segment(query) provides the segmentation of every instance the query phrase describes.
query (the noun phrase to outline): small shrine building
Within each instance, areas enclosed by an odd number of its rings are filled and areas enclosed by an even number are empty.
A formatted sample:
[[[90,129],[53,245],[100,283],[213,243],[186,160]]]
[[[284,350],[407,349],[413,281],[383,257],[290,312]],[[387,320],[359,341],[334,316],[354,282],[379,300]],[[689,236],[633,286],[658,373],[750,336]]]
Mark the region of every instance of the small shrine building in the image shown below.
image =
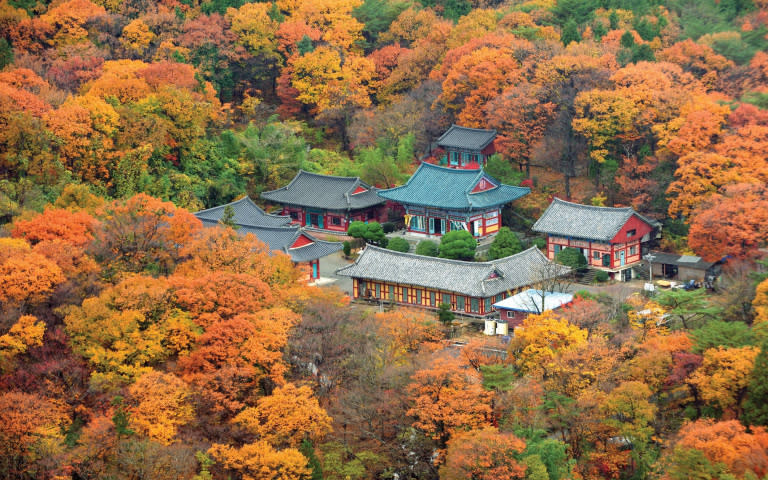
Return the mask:
[[[612,277],[622,281],[628,281],[633,277],[632,268],[640,263],[644,254],[648,253],[650,242],[656,239],[661,227],[659,222],[642,216],[630,207],[618,208],[577,204],[555,198],[547,209],[531,228],[535,231],[547,234],[547,256],[552,260],[561,249],[569,247],[579,249],[590,267],[608,272]]]
[[[261,198],[282,206],[282,214],[290,217],[292,223],[310,228],[335,232],[346,232],[350,223],[354,221],[373,221],[384,222],[387,218],[385,200],[377,195],[377,189],[366,184],[357,177],[341,177],[317,174],[301,170],[289,184],[276,190],[262,192]]]
[[[462,127],[454,124],[437,140],[437,146],[445,152],[439,160],[440,164],[450,168],[471,169],[479,169],[486,165],[489,156],[496,152],[494,142],[497,132],[492,130]]]
[[[377,192],[380,197],[403,205],[405,209],[405,225],[409,233],[440,236],[455,230],[467,230],[475,237],[485,237],[498,231],[501,225],[501,207],[531,192],[529,188],[506,185],[493,178],[481,169],[473,170],[447,168],[423,162],[405,185]]]

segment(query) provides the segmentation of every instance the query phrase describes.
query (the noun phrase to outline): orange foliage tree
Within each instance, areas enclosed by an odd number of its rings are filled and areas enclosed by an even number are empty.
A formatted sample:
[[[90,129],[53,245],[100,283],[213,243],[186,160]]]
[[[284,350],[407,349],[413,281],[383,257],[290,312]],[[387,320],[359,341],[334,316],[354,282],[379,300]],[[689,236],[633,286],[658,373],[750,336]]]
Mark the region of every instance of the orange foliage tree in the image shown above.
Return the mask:
[[[138,272],[148,268],[168,272],[179,258],[179,250],[191,240],[195,232],[202,230],[202,225],[198,219],[185,210],[175,207],[171,202],[163,202],[144,194],[138,194],[124,201],[115,201],[105,207],[99,216],[103,218],[101,228],[97,230],[94,248],[95,256],[111,274],[124,271]]]
[[[97,220],[86,212],[71,212],[67,210],[47,208],[43,213],[29,220],[17,220],[13,225],[11,235],[16,238],[25,238],[32,246],[42,241],[60,240],[76,248],[83,248],[93,240],[93,233],[96,228]]]
[[[44,256],[32,251],[27,243],[22,240],[0,239],[0,283],[3,287],[0,291],[0,304],[4,307],[18,307],[23,309],[28,306],[38,304],[45,301],[50,297],[57,285],[63,282],[65,278],[59,266]]]
[[[479,374],[460,359],[444,353],[433,358],[426,368],[418,371],[413,375],[411,384],[407,388],[413,405],[406,413],[414,418],[413,426],[420,429],[437,441],[441,447],[445,447],[447,441],[457,432],[469,430],[488,424],[491,411],[490,402],[493,394],[483,389]]]
[[[48,399],[31,394],[14,391],[0,393],[0,415],[4,420],[0,426],[0,471],[9,478],[21,478],[41,473],[35,467],[35,461],[46,458],[61,450],[63,439],[62,428],[66,428],[70,421],[61,406]]]
[[[768,474],[768,434],[764,427],[750,427],[751,433],[747,433],[747,428],[735,420],[717,422],[711,419],[701,419],[684,425],[680,430],[678,445],[683,447],[696,449],[704,453],[707,459],[714,464],[723,463],[727,469],[739,478],[760,478]]]
[[[768,234],[768,190],[765,185],[737,184],[725,187],[721,193],[713,195],[694,212],[689,232],[688,244],[699,255],[709,261],[717,261],[727,254],[740,258],[747,258],[755,255],[759,247],[764,245]]]
[[[509,432],[500,432],[494,427],[484,428],[456,434],[448,443],[445,462],[439,469],[440,478],[455,480],[505,480],[526,478],[526,465],[516,460],[525,449],[525,442]]]
[[[432,315],[427,314],[423,310],[397,309],[390,312],[376,313],[376,322],[380,327],[380,331],[383,337],[388,340],[388,346],[389,358],[396,359],[416,352],[423,349],[428,350],[439,345],[443,335],[438,324]]]

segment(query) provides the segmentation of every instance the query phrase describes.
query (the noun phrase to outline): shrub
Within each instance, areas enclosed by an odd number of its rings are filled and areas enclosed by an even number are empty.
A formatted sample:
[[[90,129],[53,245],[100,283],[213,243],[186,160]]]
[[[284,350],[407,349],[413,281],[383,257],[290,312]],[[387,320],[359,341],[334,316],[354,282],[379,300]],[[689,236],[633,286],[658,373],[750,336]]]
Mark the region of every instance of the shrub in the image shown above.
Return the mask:
[[[382,225],[382,226],[384,233],[389,233],[393,232],[397,229],[397,225],[395,223],[391,222],[387,222]]]
[[[532,245],[539,249],[543,249],[546,248],[546,240],[543,238],[539,237],[532,239]]]
[[[584,268],[588,265],[586,259],[579,249],[569,247],[562,250],[555,255],[555,260],[562,265],[568,266],[575,270],[579,270]]]
[[[598,270],[594,278],[597,282],[601,283],[605,282],[609,280],[609,275],[606,271]]]
[[[343,244],[343,250],[342,248],[343,254],[347,257],[349,257],[351,254],[351,245],[349,241],[344,241]]]
[[[433,241],[427,240],[423,240],[418,243],[414,252],[419,255],[434,257],[437,257],[439,252],[439,248],[437,243]]]
[[[454,320],[455,314],[451,310],[451,305],[446,303],[442,303],[439,305],[438,316],[439,320],[445,325],[447,325]]]
[[[464,230],[450,231],[442,237],[439,249],[439,256],[442,258],[466,260],[473,260],[474,258],[477,245],[476,241],[468,231]]]
[[[520,241],[516,234],[511,231],[508,227],[501,227],[494,239],[488,251],[488,259],[493,260],[506,257],[518,253],[522,251],[522,246]]]
[[[404,239],[397,237],[389,239],[387,246],[387,248],[391,250],[407,253],[410,249],[410,244]]]

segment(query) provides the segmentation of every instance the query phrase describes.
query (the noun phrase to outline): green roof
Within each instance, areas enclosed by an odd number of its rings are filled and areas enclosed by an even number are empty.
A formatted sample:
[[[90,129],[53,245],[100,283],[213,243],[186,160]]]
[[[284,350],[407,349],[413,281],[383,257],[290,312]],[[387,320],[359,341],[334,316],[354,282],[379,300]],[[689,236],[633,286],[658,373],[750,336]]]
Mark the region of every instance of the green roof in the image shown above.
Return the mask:
[[[503,184],[486,173],[482,169],[476,170],[467,170],[448,168],[426,163],[422,163],[406,184],[395,188],[379,191],[378,195],[383,198],[404,204],[455,210],[475,210],[498,206],[508,203],[530,193],[530,188],[512,186]],[[483,179],[491,187],[475,193],[471,193]]]

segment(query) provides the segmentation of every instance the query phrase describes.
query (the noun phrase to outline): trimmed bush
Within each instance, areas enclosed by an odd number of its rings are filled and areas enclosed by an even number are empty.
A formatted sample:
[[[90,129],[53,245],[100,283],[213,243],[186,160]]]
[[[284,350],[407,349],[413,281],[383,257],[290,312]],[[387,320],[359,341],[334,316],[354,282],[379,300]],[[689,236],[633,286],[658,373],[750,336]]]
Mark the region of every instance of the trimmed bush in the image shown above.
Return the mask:
[[[437,257],[439,252],[439,247],[437,243],[433,241],[427,240],[423,240],[418,243],[415,249],[415,253],[419,255],[434,257]]]
[[[404,239],[397,237],[389,239],[387,246],[387,249],[406,253],[410,251],[410,244]]]
[[[439,251],[439,257],[443,258],[465,260],[474,260],[477,242],[467,230],[458,230],[456,231],[451,231],[442,236]]]
[[[600,270],[599,269],[596,273],[595,277],[594,277],[597,282],[602,283],[607,282],[609,279],[609,275],[607,272]]]
[[[587,267],[587,261],[586,259],[579,249],[569,247],[562,250],[555,255],[555,260],[561,264],[570,267],[576,271]]]
[[[494,239],[488,251],[488,259],[493,260],[506,257],[520,252],[523,250],[522,245],[516,234],[511,231],[508,227],[501,227]]]

